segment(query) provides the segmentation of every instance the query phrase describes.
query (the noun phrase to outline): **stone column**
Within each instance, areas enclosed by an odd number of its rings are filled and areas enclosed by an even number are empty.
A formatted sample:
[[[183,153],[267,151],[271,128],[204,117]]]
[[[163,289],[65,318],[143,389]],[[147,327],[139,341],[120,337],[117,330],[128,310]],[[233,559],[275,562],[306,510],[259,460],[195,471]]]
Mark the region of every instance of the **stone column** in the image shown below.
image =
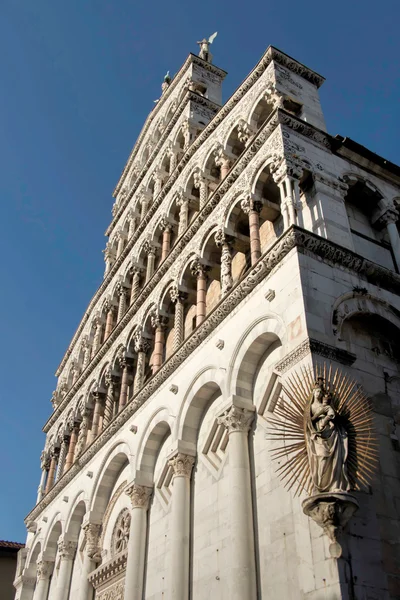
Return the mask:
[[[144,249],[144,250],[147,255],[146,276],[145,282],[146,284],[150,280],[153,275],[155,266],[155,262],[156,250],[154,245],[149,242],[145,242]]]
[[[195,458],[190,456],[178,452],[174,457],[169,460],[169,464],[172,468],[174,473],[173,478],[171,520],[171,530],[170,565],[169,574],[170,572],[170,600],[188,600],[189,596],[189,562],[190,550],[189,546],[190,536],[190,478]],[[244,600],[245,596],[241,599]]]
[[[140,289],[140,277],[141,269],[137,266],[132,266],[131,270],[133,274],[131,291],[130,298],[130,305],[131,305],[135,302],[139,295]]]
[[[119,296],[119,300],[117,318],[117,324],[121,320],[126,311],[126,305],[127,291],[125,287],[124,287],[122,283],[118,284],[118,288],[117,292]]]
[[[153,357],[152,374],[156,373],[163,363],[164,357],[165,336],[165,332],[168,322],[168,318],[164,316],[154,313],[151,318],[152,327],[155,329],[155,337]]]
[[[153,491],[151,487],[144,486],[133,483],[126,490],[127,495],[130,497],[132,505],[130,530],[126,571],[124,600],[141,600],[143,595],[144,573],[145,556],[147,533],[147,514],[150,498]]]
[[[105,382],[107,390],[106,395],[104,414],[103,421],[103,429],[110,423],[113,418],[114,411],[115,393],[115,387],[116,381],[111,369],[112,368],[108,368],[105,375]]]
[[[215,161],[216,166],[220,167],[220,180],[222,181],[228,174],[230,170],[231,166],[231,161],[229,157],[223,152],[222,148],[216,152],[216,156]]]
[[[77,423],[74,423],[72,429],[67,456],[64,469],[64,473],[68,471],[72,465],[74,461],[75,452],[75,448],[77,443],[78,435],[79,428]]]
[[[217,247],[221,249],[221,295],[223,296],[227,294],[233,286],[232,267],[232,259],[230,241],[223,230],[224,229],[219,229],[215,235],[215,242]]]
[[[160,192],[162,188],[163,179],[161,174],[159,172],[155,175],[154,194],[154,198],[156,198]]]
[[[162,245],[161,262],[163,262],[169,254],[171,246],[171,233],[172,229],[171,225],[168,220],[164,217],[160,223],[160,227],[163,232],[162,239]]]
[[[194,187],[199,190],[199,205],[200,211],[207,202],[208,198],[208,181],[202,172],[199,170],[194,172]]]
[[[118,234],[117,254],[117,258],[121,255],[124,249],[125,240],[125,236],[121,233]]]
[[[192,127],[189,121],[185,121],[182,126],[182,130],[184,138],[184,152],[186,152],[189,147],[191,143],[191,139]]]
[[[58,554],[60,558],[60,565],[57,580],[57,584],[54,596],[51,600],[67,600],[69,596],[69,592],[71,580],[72,568],[77,546],[77,542],[67,541],[60,538],[58,542]]]
[[[186,230],[188,226],[189,203],[189,199],[181,195],[177,200],[177,204],[180,208],[179,215],[178,236],[181,236]]]
[[[143,195],[140,200],[141,205],[141,209],[140,220],[142,221],[145,217],[146,216],[150,200],[148,196]]]
[[[96,354],[100,347],[102,342],[102,322],[100,316],[96,316],[95,319],[95,332],[93,342],[91,358],[93,358],[95,354]]]
[[[41,472],[42,470],[41,476],[40,483],[38,488],[37,503],[39,503],[41,499],[46,492],[45,492],[48,474],[50,466],[50,457],[43,451],[40,458],[41,462]]]
[[[91,355],[91,350],[89,342],[87,338],[85,338],[84,345],[84,353],[83,357],[82,370],[85,370],[90,361]]]
[[[229,454],[230,504],[231,556],[230,564],[231,572],[231,591],[229,597],[233,600],[256,600],[257,596],[255,561],[254,532],[250,468],[248,442],[248,434],[255,412],[242,408],[232,406],[218,419],[218,423],[225,426],[229,435]]]
[[[136,371],[134,381],[134,388],[133,393],[136,394],[140,390],[144,383],[145,367],[146,354],[150,348],[149,341],[140,334],[139,335],[135,336],[134,347],[137,354]]]
[[[197,285],[196,308],[196,327],[200,325],[204,321],[206,314],[206,293],[207,277],[206,273],[209,268],[201,263],[199,259],[195,259],[191,266],[191,271],[193,275],[197,278]]]
[[[76,446],[75,455],[75,461],[83,453],[86,447],[90,421],[92,414],[92,410],[88,408],[85,408],[83,414],[82,422],[80,423],[79,430],[78,438]]]
[[[394,208],[387,210],[379,219],[379,224],[386,227],[389,236],[390,242],[395,259],[396,264],[399,271],[400,271],[400,239],[399,234],[396,223],[398,219],[399,215],[398,211]]]
[[[121,379],[120,393],[119,397],[118,406],[118,411],[121,411],[125,406],[127,402],[128,398],[129,376],[130,378],[129,367],[129,363],[127,358],[123,352],[118,355],[118,359],[122,374]]]
[[[172,148],[169,151],[170,163],[170,167],[169,174],[173,174],[171,173],[175,170],[177,163],[177,156]]]
[[[289,226],[296,224],[296,217],[295,204],[293,188],[292,177],[287,176],[284,182],[286,193],[286,202],[288,209],[289,222]]]
[[[101,432],[99,427],[101,418],[103,416],[104,408],[104,394],[100,392],[96,391],[91,393],[95,402],[92,424],[89,439],[89,444],[93,442],[99,434]]]
[[[136,227],[136,217],[134,212],[130,210],[129,215],[129,219],[128,236],[128,240],[131,239],[135,231]]]
[[[284,188],[283,182],[280,182],[279,184],[281,203],[281,210],[283,218],[283,229],[286,230],[289,226],[289,220],[288,207],[286,201],[285,189]]]
[[[66,458],[68,451],[70,437],[66,435],[64,435],[61,442],[60,448],[60,452],[58,462],[58,467],[57,471],[56,478],[55,480],[58,481],[61,477],[63,475]]]
[[[46,487],[45,493],[47,494],[51,489],[53,486],[55,482],[55,476],[56,472],[59,453],[59,450],[60,449],[56,448],[51,452],[51,456],[50,465],[47,478]]]
[[[96,563],[101,559],[100,550],[98,546],[98,543],[101,526],[100,524],[88,523],[82,526],[84,532],[86,543],[83,555],[83,561],[79,589],[78,600],[89,600],[94,589],[88,579],[89,574],[95,569]]]
[[[115,259],[110,243],[111,242],[107,242],[106,247],[104,251],[105,269],[104,278],[108,274],[112,267],[114,263]]]
[[[112,331],[114,326],[114,315],[115,307],[110,303],[108,303],[108,308],[106,320],[105,330],[104,341],[108,338]]]
[[[249,219],[250,241],[251,263],[252,267],[257,262],[261,255],[260,228],[259,216],[262,207],[262,203],[256,200],[249,194],[241,203],[242,210],[247,214]]]
[[[47,600],[47,598],[50,580],[50,576],[52,573],[54,566],[54,561],[46,561],[39,557],[37,564],[37,580],[35,589],[33,597],[33,600]]]
[[[187,298],[188,294],[181,291],[177,287],[173,287],[170,291],[171,300],[175,307],[174,324],[174,340],[173,349],[175,352],[184,341],[184,302]]]

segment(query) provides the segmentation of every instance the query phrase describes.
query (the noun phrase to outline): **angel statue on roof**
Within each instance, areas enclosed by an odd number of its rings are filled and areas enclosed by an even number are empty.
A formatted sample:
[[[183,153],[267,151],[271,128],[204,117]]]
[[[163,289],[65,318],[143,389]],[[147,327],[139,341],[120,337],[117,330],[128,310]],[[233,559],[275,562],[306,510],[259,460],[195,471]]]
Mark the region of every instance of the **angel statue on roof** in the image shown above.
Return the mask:
[[[209,50],[209,47],[213,42],[216,37],[218,32],[215,32],[210,36],[208,40],[204,37],[203,40],[197,42],[197,43],[200,47],[199,56],[204,60],[211,63],[212,61],[212,55]]]

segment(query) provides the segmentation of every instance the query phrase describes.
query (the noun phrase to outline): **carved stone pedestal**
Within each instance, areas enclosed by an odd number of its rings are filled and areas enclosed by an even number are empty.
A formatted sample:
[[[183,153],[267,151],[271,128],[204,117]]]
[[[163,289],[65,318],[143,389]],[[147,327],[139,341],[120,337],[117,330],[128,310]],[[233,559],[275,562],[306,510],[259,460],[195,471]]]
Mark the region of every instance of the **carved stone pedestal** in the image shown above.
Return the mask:
[[[342,547],[338,540],[343,529],[359,507],[359,505],[355,497],[348,493],[339,491],[318,494],[305,499],[302,504],[303,512],[315,521],[319,526],[323,528],[324,532],[329,538],[331,542],[329,549],[330,553],[333,558],[339,558],[342,554]]]

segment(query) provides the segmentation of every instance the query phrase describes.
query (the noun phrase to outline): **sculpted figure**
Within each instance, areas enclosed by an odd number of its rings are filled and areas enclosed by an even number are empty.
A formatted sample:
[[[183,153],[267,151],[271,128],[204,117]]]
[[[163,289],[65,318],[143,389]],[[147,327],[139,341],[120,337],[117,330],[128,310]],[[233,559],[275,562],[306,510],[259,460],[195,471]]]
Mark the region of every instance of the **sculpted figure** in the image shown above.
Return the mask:
[[[347,472],[348,440],[347,432],[340,423],[337,415],[331,404],[332,400],[331,394],[324,389],[322,379],[319,379],[315,384],[307,411],[305,424],[308,456],[310,465],[310,471],[315,493],[345,491],[350,490],[350,485]]]

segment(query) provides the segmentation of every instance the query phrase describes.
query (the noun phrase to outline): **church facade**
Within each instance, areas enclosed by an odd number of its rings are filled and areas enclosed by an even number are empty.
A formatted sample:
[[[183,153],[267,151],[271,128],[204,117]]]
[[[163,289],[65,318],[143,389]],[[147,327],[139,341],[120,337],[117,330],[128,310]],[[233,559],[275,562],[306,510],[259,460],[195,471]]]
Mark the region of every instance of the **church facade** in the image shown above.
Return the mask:
[[[329,599],[400,599],[400,497],[398,424],[400,420],[400,244],[397,221],[400,198],[400,168],[347,138],[327,134],[318,91],[324,80],[320,75],[271,46],[231,98],[222,106],[222,83],[227,73],[213,64],[207,41],[202,40],[200,56],[191,54],[173,79],[164,79],[161,97],[149,115],[116,186],[106,249],[104,280],[93,297],[57,371],[58,384],[52,398],[53,411],[44,428],[46,434],[37,504],[26,518],[27,543],[20,553],[15,583],[17,600],[184,600]],[[333,556],[325,529],[303,511],[302,500],[282,483],[278,470],[286,464],[270,459],[276,445],[269,429],[289,377],[303,369],[325,364],[349,374],[368,393],[373,409],[379,461],[371,479],[353,493],[359,507],[342,532],[341,550]]]

